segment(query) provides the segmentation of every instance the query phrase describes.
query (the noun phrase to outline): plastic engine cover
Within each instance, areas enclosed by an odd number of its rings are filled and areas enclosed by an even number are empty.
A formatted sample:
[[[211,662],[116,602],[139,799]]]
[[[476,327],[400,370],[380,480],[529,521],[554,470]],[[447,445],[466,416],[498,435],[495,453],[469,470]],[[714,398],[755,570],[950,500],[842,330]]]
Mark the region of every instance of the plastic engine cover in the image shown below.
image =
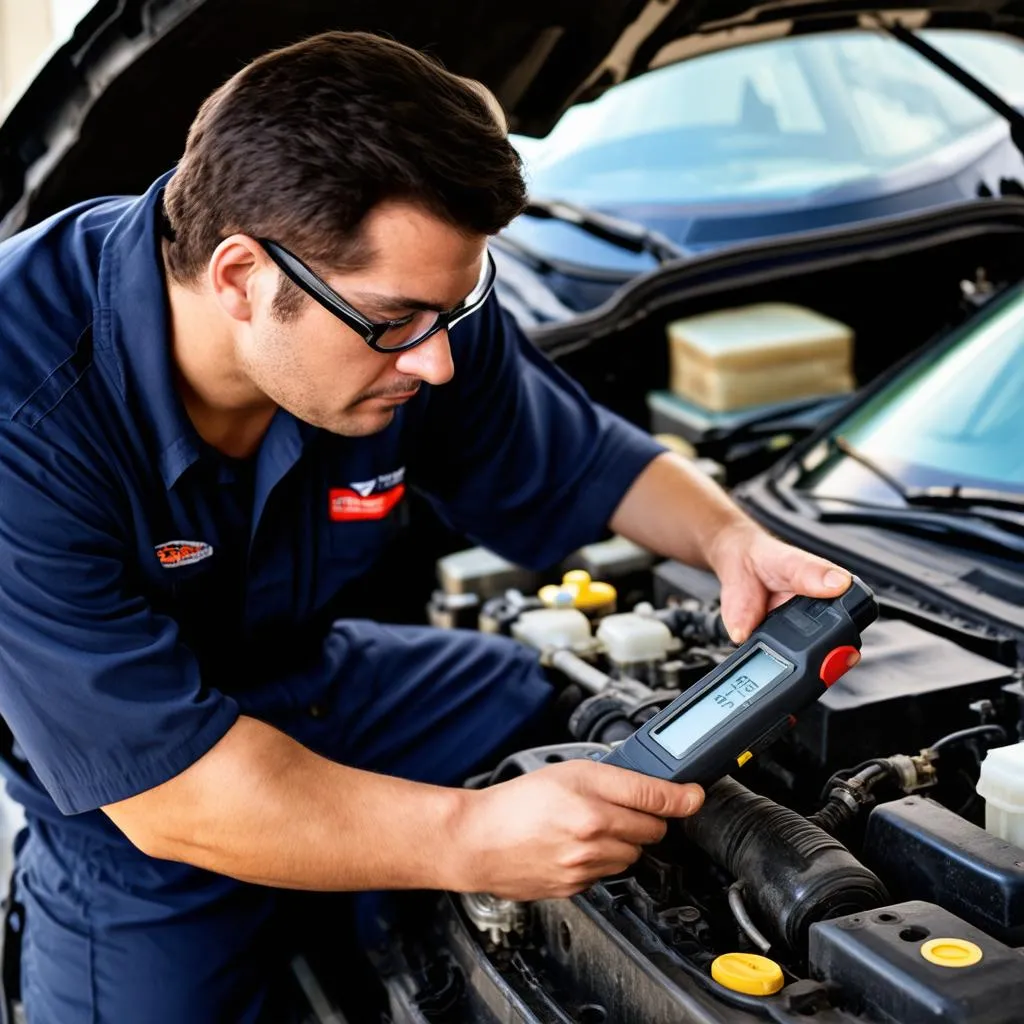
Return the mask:
[[[879,805],[870,814],[862,856],[862,861],[879,875],[896,898],[916,897],[941,905],[996,938],[1013,946],[1024,945],[1024,851],[966,820],[933,800],[918,796],[910,796]]]
[[[998,695],[1001,686],[1012,681],[1014,671],[904,621],[880,619],[863,636],[862,664],[831,687],[815,704],[805,710],[790,735],[792,741],[812,754],[820,765],[845,766],[876,756],[899,752],[915,752],[944,734],[963,727],[965,710],[969,701]]]
[[[810,968],[813,978],[838,987],[843,1008],[878,1024],[1021,1024],[1024,1009],[1024,955],[1004,945],[950,913],[930,903],[915,901],[813,924],[810,935]]]

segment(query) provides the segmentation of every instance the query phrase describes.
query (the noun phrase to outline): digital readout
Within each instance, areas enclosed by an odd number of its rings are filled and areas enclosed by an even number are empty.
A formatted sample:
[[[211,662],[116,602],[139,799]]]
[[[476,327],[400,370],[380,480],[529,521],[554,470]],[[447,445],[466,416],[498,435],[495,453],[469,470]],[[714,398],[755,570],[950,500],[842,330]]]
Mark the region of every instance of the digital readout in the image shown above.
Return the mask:
[[[717,686],[687,710],[664,726],[650,733],[651,737],[674,757],[679,758],[753,698],[786,674],[791,665],[760,647],[719,682]]]

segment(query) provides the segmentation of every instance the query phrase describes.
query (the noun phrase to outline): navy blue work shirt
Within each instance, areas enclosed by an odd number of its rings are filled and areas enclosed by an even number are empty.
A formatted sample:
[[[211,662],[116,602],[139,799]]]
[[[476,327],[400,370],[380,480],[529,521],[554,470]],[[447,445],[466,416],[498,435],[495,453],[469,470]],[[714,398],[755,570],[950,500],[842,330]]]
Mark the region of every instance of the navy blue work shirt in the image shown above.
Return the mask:
[[[175,392],[158,226],[164,175],[142,197],[112,197],[81,203],[0,245],[0,707],[40,798],[66,815],[89,811],[154,787],[186,769],[221,739],[239,715],[238,696],[282,669],[280,651],[298,663],[319,649],[318,616],[345,584],[369,570],[394,528],[404,486],[420,489],[449,524],[518,564],[544,566],[600,535],[625,490],[661,448],[649,436],[589,402],[583,391],[535,351],[493,298],[450,332],[456,377],[443,387],[424,386],[377,435],[352,439],[313,428],[279,409],[249,470],[203,445]]]

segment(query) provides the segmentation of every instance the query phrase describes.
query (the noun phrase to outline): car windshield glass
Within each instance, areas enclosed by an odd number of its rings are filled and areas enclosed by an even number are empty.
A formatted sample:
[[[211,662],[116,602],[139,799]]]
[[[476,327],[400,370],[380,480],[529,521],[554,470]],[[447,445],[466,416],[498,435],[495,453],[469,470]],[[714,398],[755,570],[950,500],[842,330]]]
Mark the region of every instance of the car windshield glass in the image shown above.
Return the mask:
[[[995,132],[1002,119],[967,90],[900,42],[879,33],[853,31],[765,42],[682,61],[618,85],[593,102],[572,107],[543,141],[512,136],[523,155],[531,194],[545,198],[559,198],[594,207],[630,204],[676,204],[793,200],[909,165],[947,147],[962,146],[978,132]],[[1024,100],[1024,47],[1018,40],[990,33],[938,29],[920,34],[1012,103]]]
[[[916,360],[830,432],[841,444],[826,442],[810,450],[803,458],[804,472],[796,486],[823,501],[827,499],[901,507],[905,504],[899,493],[872,465],[905,489],[962,487],[1011,495],[1024,493],[1024,288],[1016,288],[946,347]],[[844,446],[865,462],[843,452]]]

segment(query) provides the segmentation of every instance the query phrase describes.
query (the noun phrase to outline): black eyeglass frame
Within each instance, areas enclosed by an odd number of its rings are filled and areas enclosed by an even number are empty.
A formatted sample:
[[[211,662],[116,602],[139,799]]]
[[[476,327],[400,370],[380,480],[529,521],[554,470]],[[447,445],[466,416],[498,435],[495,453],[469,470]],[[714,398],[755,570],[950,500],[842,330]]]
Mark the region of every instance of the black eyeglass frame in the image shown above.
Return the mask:
[[[480,308],[493,290],[496,273],[495,263],[490,252],[486,250],[486,262],[481,275],[482,289],[479,281],[471,294],[481,292],[471,303],[465,300],[451,309],[438,312],[436,321],[425,333],[395,346],[382,346],[379,341],[389,330],[406,325],[415,314],[394,320],[376,321],[371,320],[350,304],[300,259],[286,248],[270,239],[257,237],[255,239],[282,273],[298,287],[359,335],[374,350],[387,355],[406,351],[421,344],[440,331],[449,329],[462,319]]]

